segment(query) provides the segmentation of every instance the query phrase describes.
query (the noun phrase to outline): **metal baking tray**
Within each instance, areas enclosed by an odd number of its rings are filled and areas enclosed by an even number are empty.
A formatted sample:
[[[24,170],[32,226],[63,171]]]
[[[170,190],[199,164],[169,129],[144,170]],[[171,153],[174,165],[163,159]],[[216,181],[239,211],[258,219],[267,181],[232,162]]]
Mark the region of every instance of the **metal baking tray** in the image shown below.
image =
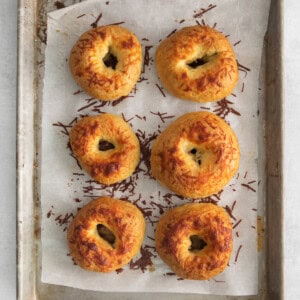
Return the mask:
[[[44,55],[46,35],[46,16],[48,9],[80,2],[75,0],[58,1],[50,0],[19,0],[18,49],[18,115],[17,138],[17,211],[18,215],[17,224],[18,233],[17,238],[17,247],[18,299],[26,300],[47,299],[141,299],[187,299],[284,299],[284,258],[283,247],[284,243],[283,226],[284,193],[283,188],[283,152],[282,148],[283,134],[283,111],[284,103],[282,82],[283,76],[283,69],[282,65],[283,57],[282,49],[283,35],[283,4],[281,0],[271,0],[268,28],[265,38],[260,76],[260,83],[263,91],[260,96],[259,106],[261,127],[258,138],[259,144],[259,170],[263,185],[259,194],[258,208],[259,214],[263,216],[264,233],[263,238],[263,249],[259,254],[259,277],[260,285],[258,295],[254,296],[241,297],[182,294],[143,293],[107,293],[81,290],[73,288],[41,283],[40,207],[39,190],[40,168],[41,106],[44,65]]]

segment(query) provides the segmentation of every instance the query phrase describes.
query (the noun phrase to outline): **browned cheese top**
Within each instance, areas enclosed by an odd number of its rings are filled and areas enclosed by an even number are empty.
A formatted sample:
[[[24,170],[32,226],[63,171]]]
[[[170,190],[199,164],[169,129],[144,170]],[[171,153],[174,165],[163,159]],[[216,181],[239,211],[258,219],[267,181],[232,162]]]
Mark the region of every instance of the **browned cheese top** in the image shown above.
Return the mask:
[[[145,222],[142,214],[136,206],[126,201],[105,197],[101,197],[90,202],[79,211],[73,220],[68,230],[68,241],[71,255],[76,263],[85,269],[100,272],[110,272],[119,268],[130,261],[138,252],[141,246],[145,232]],[[101,225],[108,229],[114,236],[115,240],[112,244],[104,238],[100,236],[97,230],[97,225]]]
[[[237,139],[233,131],[230,127],[224,120],[210,112],[194,112],[185,114],[176,120],[164,130],[154,143],[151,156],[151,166],[154,177],[160,182],[168,187],[177,194],[187,197],[195,198],[208,196],[218,192],[226,185],[236,172],[239,166],[240,152]]]
[[[174,95],[179,98],[201,102],[217,101],[229,95],[233,90],[238,80],[238,68],[234,52],[227,38],[221,33],[214,29],[207,26],[190,26],[182,29],[176,32],[160,44],[156,53],[156,66],[159,77],[166,88]]]
[[[103,100],[110,101],[129,94],[139,77],[141,71],[142,59],[142,49],[140,43],[137,38],[133,33],[122,27],[115,25],[96,27],[86,32],[80,37],[71,50],[69,63],[74,78],[84,91],[93,97]]]
[[[82,167],[94,178],[98,181],[105,184],[111,184],[124,179],[130,176],[138,164],[140,156],[140,148],[139,141],[129,125],[120,117],[112,114],[100,114],[102,115],[84,117],[73,126],[70,132],[70,143],[73,152]],[[109,147],[105,147],[106,143]],[[100,147],[104,144],[103,148]]]
[[[189,203],[170,210],[163,215],[158,224],[156,230],[156,249],[161,257],[177,275],[185,278],[202,280],[214,277],[225,269],[229,261],[232,249],[232,226],[229,216],[224,209],[214,204],[202,203]],[[192,242],[190,238],[195,236],[201,239],[205,244],[204,248],[200,249],[191,249]]]

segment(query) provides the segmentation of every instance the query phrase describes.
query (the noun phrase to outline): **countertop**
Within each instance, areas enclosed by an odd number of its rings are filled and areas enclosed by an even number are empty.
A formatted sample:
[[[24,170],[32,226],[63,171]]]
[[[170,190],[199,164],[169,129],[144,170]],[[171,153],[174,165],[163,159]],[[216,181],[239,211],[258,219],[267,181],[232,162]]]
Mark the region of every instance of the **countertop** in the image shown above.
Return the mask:
[[[0,14],[0,36],[2,42],[0,48],[0,89],[1,99],[0,103],[1,121],[0,139],[2,143],[0,150],[0,158],[2,169],[0,173],[1,193],[0,202],[1,206],[0,213],[0,235],[1,239],[0,248],[0,298],[7,300],[16,299],[16,95],[17,37],[17,0],[2,0]],[[298,198],[298,185],[300,181],[300,161],[297,154],[300,146],[300,58],[299,54],[300,38],[298,31],[300,24],[300,0],[284,0],[284,65],[285,69],[284,74],[285,97],[284,112],[284,150],[285,224],[285,265],[286,299],[300,299],[300,257],[299,253],[300,245],[300,202]]]

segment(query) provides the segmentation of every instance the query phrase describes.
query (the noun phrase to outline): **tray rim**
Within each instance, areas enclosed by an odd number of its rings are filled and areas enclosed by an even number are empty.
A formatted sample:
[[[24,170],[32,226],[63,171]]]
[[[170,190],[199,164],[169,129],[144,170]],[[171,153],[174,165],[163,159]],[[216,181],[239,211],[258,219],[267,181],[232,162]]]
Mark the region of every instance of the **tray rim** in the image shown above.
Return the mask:
[[[37,269],[37,252],[39,247],[37,241],[40,237],[38,216],[39,212],[39,204],[38,193],[35,192],[38,169],[37,133],[39,129],[37,125],[37,109],[38,101],[36,67],[37,51],[39,46],[37,29],[39,25],[39,0],[19,0],[18,23],[18,63],[17,114],[17,295],[18,299],[39,299],[38,287],[40,283],[39,273]],[[270,9],[270,20],[268,26],[268,31],[273,25],[277,34],[277,52],[275,53],[271,45],[276,41],[268,40],[266,46],[268,55],[272,54],[277,64],[276,71],[272,74],[266,74],[266,99],[277,97],[280,103],[276,112],[280,125],[278,135],[272,134],[274,123],[273,110],[266,111],[266,157],[273,152],[274,146],[278,152],[275,164],[266,164],[266,229],[268,233],[265,249],[266,253],[265,260],[266,266],[266,289],[263,299],[284,299],[284,236],[283,232],[284,216],[283,164],[283,151],[282,147],[283,135],[283,126],[282,118],[284,106],[283,95],[283,48],[283,0],[271,0]],[[271,208],[270,198],[275,199],[276,209]],[[271,271],[270,265],[275,271]],[[276,222],[276,229],[273,227]],[[268,105],[268,99],[265,104]],[[232,297],[236,299],[240,297]]]

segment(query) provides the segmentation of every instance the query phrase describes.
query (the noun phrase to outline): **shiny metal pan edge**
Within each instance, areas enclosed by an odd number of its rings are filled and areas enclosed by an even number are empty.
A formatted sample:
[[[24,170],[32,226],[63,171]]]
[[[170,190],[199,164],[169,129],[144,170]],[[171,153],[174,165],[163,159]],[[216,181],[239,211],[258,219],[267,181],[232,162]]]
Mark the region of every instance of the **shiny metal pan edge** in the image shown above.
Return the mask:
[[[144,300],[156,298],[161,299],[212,299],[284,299],[284,258],[283,247],[284,243],[283,228],[284,221],[283,216],[284,209],[283,170],[283,107],[284,103],[283,92],[283,67],[282,63],[283,55],[282,51],[283,35],[283,4],[281,0],[271,0],[268,29],[266,34],[262,62],[260,81],[263,86],[259,107],[261,122],[261,127],[259,141],[259,155],[260,175],[263,179],[264,185],[259,194],[259,212],[262,216],[265,229],[263,250],[259,255],[259,272],[260,286],[258,295],[241,297],[182,294],[144,293],[110,293],[87,291],[61,286],[41,283],[40,204],[39,196],[40,176],[40,136],[41,102],[43,79],[43,56],[45,47],[46,15],[49,3],[53,4],[55,0],[19,0],[18,39],[18,82],[17,145],[17,251],[18,299],[24,300],[47,299],[138,299],[142,296]]]

